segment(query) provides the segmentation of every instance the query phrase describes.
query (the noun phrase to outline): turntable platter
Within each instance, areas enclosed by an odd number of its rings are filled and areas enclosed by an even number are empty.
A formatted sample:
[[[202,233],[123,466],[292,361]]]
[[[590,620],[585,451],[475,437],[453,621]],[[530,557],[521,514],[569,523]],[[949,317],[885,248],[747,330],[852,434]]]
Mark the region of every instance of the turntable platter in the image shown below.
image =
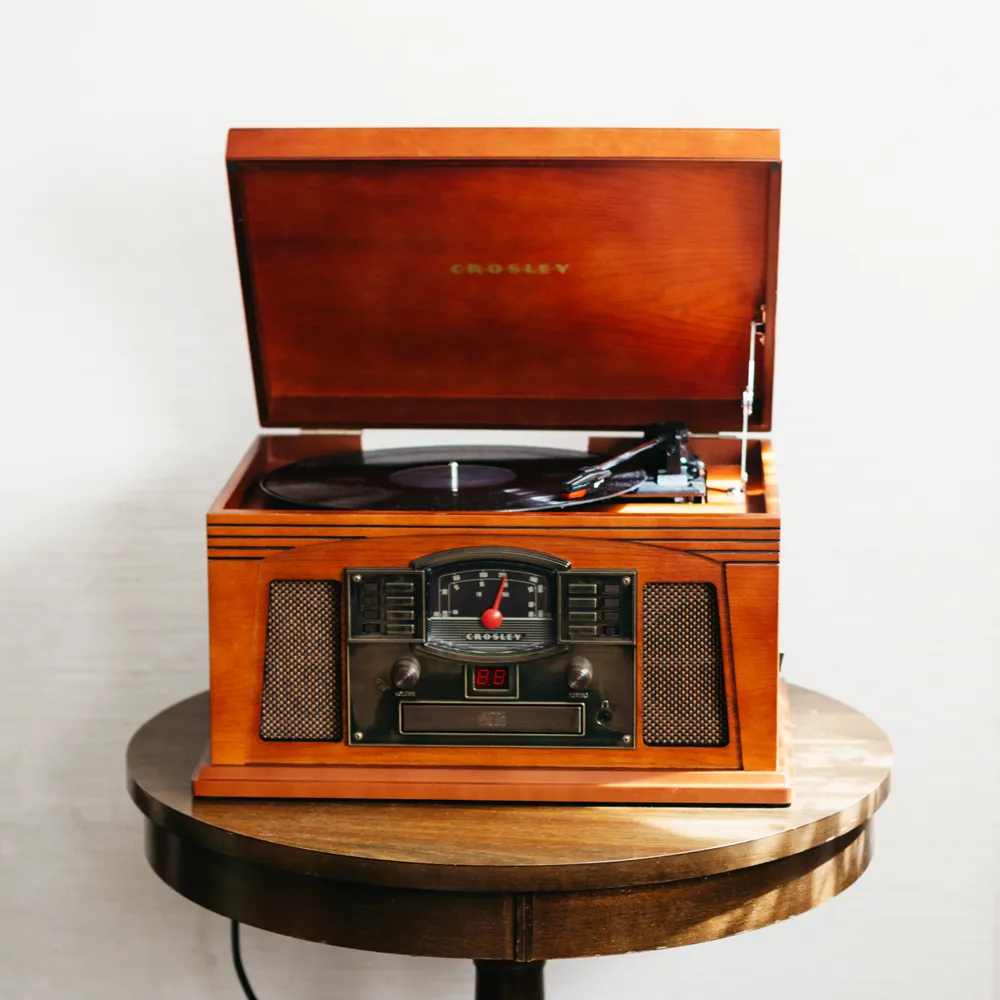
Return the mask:
[[[302,460],[263,475],[260,485],[266,494],[284,505],[299,508],[354,510],[502,512],[554,509],[611,499],[634,491],[647,478],[643,470],[614,471],[599,487],[589,490],[585,498],[567,499],[563,493],[564,483],[596,457],[586,453],[538,448],[480,447],[430,448],[376,450],[355,455],[336,454]]]

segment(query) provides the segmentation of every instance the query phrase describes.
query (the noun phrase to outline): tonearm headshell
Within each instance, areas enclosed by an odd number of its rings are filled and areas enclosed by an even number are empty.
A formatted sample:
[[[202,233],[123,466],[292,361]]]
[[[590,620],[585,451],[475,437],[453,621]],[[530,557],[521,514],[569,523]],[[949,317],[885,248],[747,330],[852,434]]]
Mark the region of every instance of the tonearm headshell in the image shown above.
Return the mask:
[[[564,496],[568,499],[579,499],[602,484],[613,471],[630,465],[644,469],[648,478],[630,495],[630,499],[644,498],[678,502],[703,503],[707,498],[705,465],[698,457],[690,452],[688,445],[690,435],[686,424],[663,422],[648,427],[640,443],[596,465],[584,467],[564,485]]]

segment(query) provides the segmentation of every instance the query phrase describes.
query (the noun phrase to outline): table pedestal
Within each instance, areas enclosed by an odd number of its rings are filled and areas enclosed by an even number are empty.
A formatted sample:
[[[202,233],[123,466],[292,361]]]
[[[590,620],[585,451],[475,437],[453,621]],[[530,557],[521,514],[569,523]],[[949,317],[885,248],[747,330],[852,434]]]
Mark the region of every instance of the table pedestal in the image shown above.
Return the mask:
[[[475,1000],[544,1000],[543,970],[545,961],[521,963],[506,961],[477,960],[475,964],[476,970]]]

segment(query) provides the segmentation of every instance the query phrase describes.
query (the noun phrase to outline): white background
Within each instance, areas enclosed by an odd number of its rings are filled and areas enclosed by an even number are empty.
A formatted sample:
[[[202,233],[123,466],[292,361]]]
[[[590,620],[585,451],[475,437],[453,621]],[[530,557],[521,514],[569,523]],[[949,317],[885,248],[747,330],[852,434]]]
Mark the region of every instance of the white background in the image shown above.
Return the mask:
[[[3,410],[0,644],[0,993],[5,997],[236,998],[224,921],[183,900],[156,880],[142,857],[140,816],[124,794],[123,747],[134,728],[160,707],[207,686],[203,512],[257,428],[222,157],[228,126],[517,125],[781,127],[785,160],[775,418],[783,503],[782,642],[789,676],[861,707],[888,731],[898,751],[893,794],[878,820],[875,863],[855,888],[812,913],[750,935],[673,952],[549,964],[551,997],[985,998],[991,994],[996,843],[996,445],[995,426],[998,253],[996,3],[400,2],[3,2],[0,6],[0,256]],[[472,964],[369,955],[247,931],[247,965],[262,1000],[344,997],[469,998]]]

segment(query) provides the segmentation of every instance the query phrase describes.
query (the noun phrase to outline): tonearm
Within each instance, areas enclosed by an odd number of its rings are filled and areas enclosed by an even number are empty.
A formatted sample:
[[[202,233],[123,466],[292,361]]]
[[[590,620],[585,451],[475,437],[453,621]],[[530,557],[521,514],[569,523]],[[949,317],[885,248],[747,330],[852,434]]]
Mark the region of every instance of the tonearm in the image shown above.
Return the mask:
[[[568,499],[580,499],[599,487],[614,471],[634,462],[642,467],[648,478],[635,492],[635,496],[654,496],[692,502],[703,502],[706,496],[704,463],[688,450],[689,432],[685,424],[663,422],[648,427],[640,443],[600,463],[582,468],[563,485],[563,495]]]

